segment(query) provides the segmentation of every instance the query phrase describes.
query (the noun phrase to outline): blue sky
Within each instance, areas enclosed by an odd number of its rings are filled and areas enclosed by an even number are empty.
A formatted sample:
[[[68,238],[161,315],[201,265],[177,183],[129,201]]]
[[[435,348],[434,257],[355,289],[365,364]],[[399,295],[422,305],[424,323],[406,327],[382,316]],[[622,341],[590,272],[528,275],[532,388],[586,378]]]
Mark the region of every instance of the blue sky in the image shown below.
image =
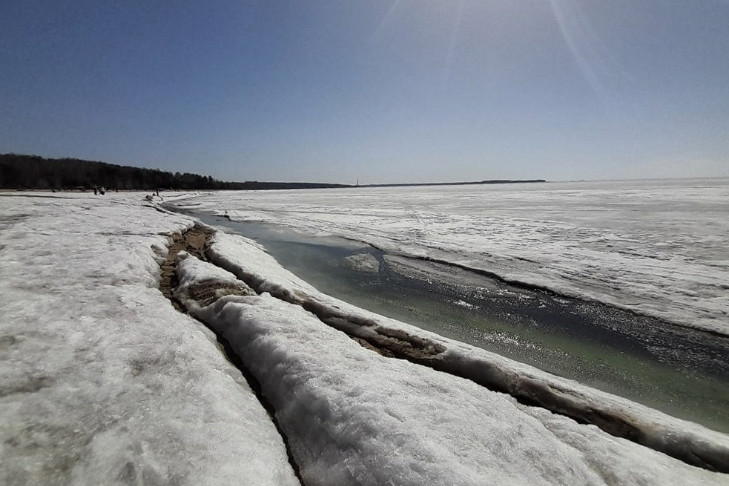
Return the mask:
[[[4,1],[0,21],[0,152],[30,153],[50,157],[67,156],[176,171],[198,172],[226,180],[273,180],[360,183],[452,181],[503,178],[543,178],[555,180],[711,176],[729,176],[729,0],[508,0],[284,1],[223,0],[211,1]]]

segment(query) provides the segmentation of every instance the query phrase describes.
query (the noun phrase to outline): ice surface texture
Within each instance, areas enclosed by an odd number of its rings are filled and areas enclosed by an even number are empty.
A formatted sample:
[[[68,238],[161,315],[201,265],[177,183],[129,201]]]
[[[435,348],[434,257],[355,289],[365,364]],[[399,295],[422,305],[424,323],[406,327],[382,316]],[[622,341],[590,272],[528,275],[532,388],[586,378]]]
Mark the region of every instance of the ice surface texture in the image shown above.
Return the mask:
[[[507,280],[549,288],[562,294],[596,300],[684,325],[729,335],[729,259],[726,248],[729,237],[729,179],[689,181],[658,181],[433,187],[222,193],[195,199],[196,210],[216,211],[233,219],[281,224],[320,234],[332,234],[368,242],[388,252],[448,262],[497,274]]]
[[[319,292],[283,268],[254,242],[242,237],[217,232],[207,253],[215,264],[228,270],[260,292],[267,292],[287,302],[297,304],[315,312],[322,320],[350,334],[370,341],[378,329],[390,330],[391,335],[398,332],[430,341],[444,350],[430,365],[495,389],[508,392],[526,402],[538,402],[551,409],[586,422],[595,423],[614,434],[627,437],[695,464],[705,464],[723,471],[729,470],[729,437],[694,424],[673,418],[654,410],[608,393],[604,393],[472,346],[445,338],[404,323],[369,312]]]
[[[298,484],[279,433],[240,374],[223,356],[212,333],[196,321],[174,310],[158,289],[159,268],[171,232],[188,229],[194,221],[142,205],[140,194],[94,196],[79,194],[0,194],[0,484]],[[521,377],[532,373],[545,383],[555,378],[510,361],[371,314],[322,295],[286,271],[256,245],[242,238],[217,234],[209,256],[216,264],[235,270],[258,290],[272,295],[240,296],[206,291],[200,303],[188,300],[189,307],[227,337],[264,388],[308,484],[727,484],[727,475],[709,472],[539,408],[528,407],[474,383],[406,361],[382,357],[329,326],[298,304],[315,302],[320,308],[412,334],[448,347],[445,354],[495,362]],[[182,291],[201,281],[229,281],[227,289],[239,288],[231,274],[187,256],[180,263]],[[714,445],[727,438],[679,421],[673,425]],[[673,423],[669,417],[638,407],[658,427]],[[592,392],[560,379],[555,381],[589,398]],[[620,402],[629,412],[633,404]],[[594,392],[598,401],[607,396]]]
[[[298,485],[279,433],[238,370],[223,357],[213,334],[198,322],[174,310],[158,290],[159,264],[165,253],[169,233],[184,230],[194,223],[188,218],[162,213],[141,203],[143,195],[107,193],[104,197],[85,194],[0,194],[0,420],[0,485],[105,484],[245,484]]]
[[[225,296],[210,305],[201,305],[187,296],[189,288],[217,281],[225,288],[237,280],[233,273],[223,274],[218,267],[186,255],[178,265],[182,283],[178,296],[194,314],[224,335],[259,382],[274,408],[307,484],[330,485],[398,485],[565,484],[725,484],[728,476],[695,468],[667,456],[542,409],[521,405],[508,395],[493,392],[472,382],[403,360],[387,358],[365,348],[342,333],[330,327],[295,302],[308,299],[300,282],[284,270],[273,271],[272,282],[264,283],[282,298],[265,293],[259,296]],[[238,269],[248,280],[264,280],[256,271],[274,263],[250,242],[234,237],[217,234],[210,252],[213,262],[225,255],[239,263]],[[344,312],[357,310],[331,300],[326,305],[336,305]]]

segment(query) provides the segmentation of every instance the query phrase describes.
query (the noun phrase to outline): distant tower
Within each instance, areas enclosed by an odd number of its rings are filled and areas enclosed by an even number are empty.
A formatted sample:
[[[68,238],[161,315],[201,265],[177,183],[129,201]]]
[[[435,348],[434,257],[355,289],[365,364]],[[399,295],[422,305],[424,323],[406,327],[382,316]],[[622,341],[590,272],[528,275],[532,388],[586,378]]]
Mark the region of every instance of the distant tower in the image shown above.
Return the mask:
[[[357,186],[358,188],[359,185],[359,181],[357,177],[356,187]]]

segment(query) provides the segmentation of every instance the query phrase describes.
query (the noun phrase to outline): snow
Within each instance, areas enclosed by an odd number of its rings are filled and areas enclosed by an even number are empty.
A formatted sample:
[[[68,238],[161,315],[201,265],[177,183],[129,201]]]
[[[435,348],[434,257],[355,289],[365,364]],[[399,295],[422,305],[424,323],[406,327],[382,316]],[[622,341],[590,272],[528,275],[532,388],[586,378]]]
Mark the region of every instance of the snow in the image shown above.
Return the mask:
[[[194,220],[142,203],[143,194],[110,194],[99,198],[86,194],[0,193],[0,480],[0,484],[298,484],[284,445],[284,437],[306,485],[387,484],[728,484],[728,475],[694,467],[670,456],[538,407],[525,406],[510,395],[489,390],[476,382],[500,377],[510,392],[545,390],[577,409],[602,411],[625,418],[647,436],[649,445],[671,451],[683,447],[717,464],[729,457],[729,437],[495,355],[377,315],[325,295],[284,269],[253,240],[216,232],[205,263],[186,253],[178,255],[179,297],[193,313],[227,339],[272,406],[280,432],[241,374],[225,357],[215,336],[200,322],[175,310],[159,291],[159,265],[166,255],[170,234],[193,226]],[[450,374],[404,360],[384,357],[350,339],[341,328],[366,340],[379,329],[410,334],[440,352],[435,358]],[[224,287],[200,303],[192,299],[191,289],[202,284]],[[218,196],[202,196],[191,200],[178,198],[189,205]]]
[[[631,442],[608,435],[593,426],[580,425],[571,420],[540,409],[521,405],[508,395],[493,392],[469,380],[454,377],[408,361],[384,357],[359,345],[343,333],[327,326],[297,303],[290,303],[266,293],[256,296],[227,296],[205,307],[187,297],[187,290],[198,283],[215,281],[229,284],[238,281],[234,274],[221,274],[218,267],[186,255],[177,269],[184,282],[178,295],[193,313],[225,336],[260,383],[276,411],[278,422],[287,436],[305,483],[325,485],[440,484],[565,484],[726,484],[726,475],[701,470]],[[241,238],[217,234],[212,248],[216,255],[253,255],[253,245]],[[258,266],[259,258],[238,260],[238,271],[250,280],[261,276],[246,265]],[[286,280],[296,286],[296,278],[278,271],[279,281],[268,283],[283,295]]]
[[[464,343],[458,342],[401,322],[372,313],[319,292],[282,267],[256,243],[246,238],[219,232],[214,235],[208,255],[214,264],[227,270],[260,292],[268,292],[282,300],[314,310],[319,309],[322,315],[341,316],[336,322],[340,329],[364,339],[371,338],[376,328],[397,330],[428,340],[445,348],[438,361],[439,368],[488,386],[495,386],[530,401],[547,401],[560,411],[567,411],[585,421],[598,414],[634,430],[636,435],[643,437],[643,444],[684,457],[704,457],[709,463],[729,465],[729,437],[689,422],[674,418],[626,399],[584,386],[576,382],[555,376],[530,366]],[[352,324],[342,323],[348,319]]]
[[[192,226],[193,220],[142,205],[143,194],[107,194],[103,197],[86,194],[7,193],[0,195],[0,380],[0,484],[231,484],[235,482],[276,485],[297,483],[280,434],[238,370],[224,358],[212,333],[198,322],[174,310],[158,290],[159,262],[166,252],[167,234]]]
[[[495,273],[505,279],[548,288],[559,293],[600,301],[683,325],[729,335],[729,265],[724,244],[729,238],[729,179],[695,180],[430,187],[219,193],[194,199],[195,209],[217,212],[235,220],[280,224],[321,235],[336,235],[369,243],[393,255],[429,258]]]

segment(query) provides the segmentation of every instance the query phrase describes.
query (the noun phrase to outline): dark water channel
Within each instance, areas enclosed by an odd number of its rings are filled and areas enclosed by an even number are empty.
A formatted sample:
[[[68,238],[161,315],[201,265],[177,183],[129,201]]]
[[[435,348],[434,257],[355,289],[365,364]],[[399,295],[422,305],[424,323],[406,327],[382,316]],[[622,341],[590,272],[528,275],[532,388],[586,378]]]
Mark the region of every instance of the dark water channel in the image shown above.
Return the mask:
[[[497,280],[451,266],[385,254],[367,245],[335,238],[319,238],[298,233],[290,229],[256,223],[238,222],[206,214],[192,214],[204,222],[256,240],[287,269],[325,293],[355,305],[445,336],[489,350],[564,377],[613,393],[722,432],[729,432],[729,339],[679,327],[651,317],[640,316],[603,304],[558,296],[545,291],[514,287]]]

